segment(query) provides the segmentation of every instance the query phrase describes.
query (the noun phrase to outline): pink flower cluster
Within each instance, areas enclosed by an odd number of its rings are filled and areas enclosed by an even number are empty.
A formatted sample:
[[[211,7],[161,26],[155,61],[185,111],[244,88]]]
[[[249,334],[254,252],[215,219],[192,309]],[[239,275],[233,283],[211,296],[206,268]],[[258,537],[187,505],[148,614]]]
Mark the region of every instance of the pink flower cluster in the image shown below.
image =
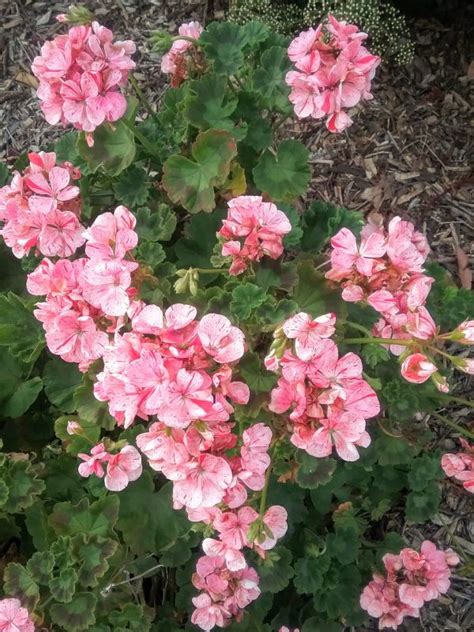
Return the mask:
[[[378,56],[372,55],[362,44],[367,37],[365,33],[359,32],[357,26],[337,21],[333,16],[329,15],[328,23],[319,25],[316,29],[311,28],[303,32],[290,43],[287,54],[297,68],[287,73],[286,82],[291,88],[290,99],[294,106],[295,115],[299,118],[311,117],[317,119],[326,118],[326,126],[330,132],[341,132],[352,124],[352,120],[346,111],[357,105],[359,101],[372,99],[371,84],[375,71],[381,60]]]
[[[189,62],[190,58],[189,53],[195,49],[193,43],[188,40],[177,37],[173,43],[171,49],[162,57],[161,68],[162,72],[171,76],[171,87],[177,87],[188,77],[189,71]],[[193,21],[181,25],[178,30],[179,35],[198,40],[203,30],[199,22]]]
[[[203,548],[206,555],[199,559],[192,580],[195,587],[202,592],[193,599],[195,610],[192,616],[192,622],[205,630],[210,630],[215,626],[226,627],[233,616],[240,621],[243,609],[258,597],[260,593],[258,575],[253,567],[248,567],[241,550],[245,547],[254,548],[263,558],[266,551],[274,547],[277,540],[285,534],[287,529],[287,513],[283,507],[276,505],[269,508],[262,517],[252,508],[247,506],[229,511],[214,510],[205,521],[218,532],[218,539],[206,538],[203,542]],[[249,536],[255,525],[261,531],[253,542]]]
[[[0,600],[0,632],[34,632],[35,626],[27,610],[21,606],[21,602],[15,598],[4,598]]]
[[[342,297],[349,302],[365,301],[382,315],[373,330],[374,335],[388,339],[419,341],[420,345],[437,336],[437,327],[425,306],[433,279],[423,274],[423,265],[430,250],[426,238],[414,229],[413,224],[395,216],[389,223],[387,230],[369,223],[363,228],[359,246],[353,233],[347,228],[341,229],[331,240],[331,268],[325,277],[343,286]],[[422,383],[434,374],[438,388],[446,390],[445,380],[437,372],[437,366],[422,353],[415,353],[403,359],[402,374],[409,382]],[[396,356],[406,352],[406,345],[394,343],[388,347]]]
[[[28,154],[29,164],[23,173],[15,172],[11,183],[0,189],[0,234],[11,249],[16,257],[20,258],[28,254],[33,247],[43,255],[66,257],[71,255],[85,242],[82,233],[83,228],[79,222],[80,208],[79,187],[71,183],[80,177],[80,172],[69,163],[56,164],[56,153],[37,152]]]
[[[130,57],[135,51],[135,45],[131,40],[115,41],[112,31],[93,21],[91,25],[72,27],[67,34],[60,35],[42,45],[41,54],[35,58],[32,65],[32,71],[39,81],[37,94],[41,102],[41,109],[49,124],[70,123],[77,129],[92,132],[105,121],[116,121],[124,115],[128,103],[119,89],[126,84],[129,71],[136,66]]]
[[[134,230],[136,219],[124,206],[118,206],[113,213],[104,213],[97,218],[89,229],[82,232],[82,240],[86,242],[86,256],[74,260],[60,259],[54,262],[47,258],[28,276],[27,287],[29,293],[38,296],[46,296],[46,301],[36,304],[35,317],[42,322],[45,330],[48,348],[67,362],[78,363],[81,370],[86,370],[94,360],[102,356],[109,342],[109,335],[121,325],[120,317],[125,315],[135,291],[132,287],[132,273],[139,265],[131,259],[129,253],[137,244],[137,236]]]
[[[447,477],[451,477],[461,482],[466,490],[471,493],[474,493],[474,444],[470,444],[465,439],[459,438],[464,451],[456,453],[447,453],[442,456],[441,463],[442,468]]]
[[[142,473],[142,460],[138,451],[135,447],[128,445],[124,446],[117,454],[110,454],[106,449],[102,442],[92,448],[90,455],[83,453],[77,455],[84,462],[79,465],[78,471],[80,475],[86,478],[93,474],[100,478],[104,478],[104,464],[107,467],[104,481],[106,488],[112,491],[121,491],[126,488],[129,483],[138,479]]]
[[[372,581],[364,588],[360,600],[361,607],[374,617],[379,618],[379,629],[390,628],[396,630],[406,616],[418,618],[420,613],[420,608],[427,602],[437,598],[448,591],[450,584],[451,567],[459,564],[459,557],[450,549],[444,551],[438,550],[432,542],[424,541],[419,552],[409,548],[404,548],[398,555],[386,554],[383,559],[385,570],[385,575],[375,574]]]
[[[356,461],[359,457],[357,446],[368,447],[371,438],[366,431],[366,420],[377,415],[381,409],[376,393],[362,377],[363,366],[360,358],[352,352],[340,357],[337,346],[330,338],[335,330],[335,314],[327,314],[314,319],[306,313],[299,313],[285,322],[281,330],[275,333],[275,340],[265,362],[267,368],[282,373],[277,386],[271,393],[270,410],[280,415],[290,410],[291,443],[316,457],[328,457],[335,447],[337,454],[345,461]]]
[[[232,275],[237,275],[245,271],[252,261],[260,261],[265,254],[275,260],[283,254],[283,236],[291,231],[291,225],[286,215],[270,202],[264,202],[261,196],[240,196],[228,201],[228,216],[223,221],[223,226],[217,233],[219,237],[223,238],[222,255],[233,257],[229,272]]]

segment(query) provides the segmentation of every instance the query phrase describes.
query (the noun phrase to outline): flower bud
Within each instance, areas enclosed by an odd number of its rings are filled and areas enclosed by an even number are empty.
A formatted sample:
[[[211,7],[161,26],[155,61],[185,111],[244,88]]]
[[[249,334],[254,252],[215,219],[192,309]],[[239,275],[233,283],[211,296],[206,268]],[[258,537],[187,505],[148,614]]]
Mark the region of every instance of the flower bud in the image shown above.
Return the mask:
[[[452,357],[451,360],[455,367],[461,371],[470,375],[474,375],[474,359],[466,358]]]
[[[164,53],[168,51],[171,47],[173,42],[173,37],[167,31],[157,30],[152,33],[150,40],[153,50],[159,53]]]
[[[73,4],[69,6],[67,13],[59,14],[56,18],[58,22],[74,25],[85,25],[89,24],[93,21],[94,17],[92,13],[86,7],[79,5],[75,5]]]
[[[449,385],[446,378],[442,376],[438,371],[431,376],[431,378],[436,387],[439,392],[444,393],[449,393]]]
[[[77,421],[71,420],[67,422],[66,430],[69,435],[79,435],[83,433],[83,430],[81,426]]]
[[[465,321],[458,326],[455,330],[446,336],[447,339],[455,341],[461,343],[461,344],[472,345],[474,344],[474,320],[469,321]]]
[[[402,363],[401,372],[402,376],[409,382],[419,384],[426,382],[433,374],[437,372],[437,367],[424,354],[416,353],[408,356]]]

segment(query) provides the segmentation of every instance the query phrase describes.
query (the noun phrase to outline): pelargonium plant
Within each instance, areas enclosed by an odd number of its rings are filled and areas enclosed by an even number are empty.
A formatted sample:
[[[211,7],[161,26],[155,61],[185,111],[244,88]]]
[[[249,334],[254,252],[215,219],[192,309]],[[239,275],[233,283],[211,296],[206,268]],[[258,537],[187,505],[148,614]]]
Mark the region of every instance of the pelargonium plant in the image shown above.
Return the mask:
[[[0,233],[5,245],[5,268],[21,275],[24,289],[0,295],[0,337],[6,370],[0,374],[5,453],[1,457],[0,521],[6,541],[17,543],[3,574],[0,630],[48,629],[74,631],[213,629],[315,632],[362,624],[367,613],[379,619],[379,627],[397,627],[405,617],[418,617],[423,604],[448,591],[451,568],[461,562],[457,554],[426,541],[417,552],[392,529],[395,508],[410,522],[423,523],[438,510],[441,468],[472,492],[472,448],[461,438],[463,452],[444,454],[432,450],[430,429],[413,432],[413,413],[428,412],[443,423],[437,410],[452,398],[469,407],[469,402],[452,393],[458,372],[474,373],[465,349],[474,343],[474,325],[468,314],[473,299],[450,284],[436,266],[430,274],[428,241],[412,224],[395,214],[386,225],[365,222],[359,213],[305,198],[311,176],[305,144],[280,132],[282,123],[293,116],[325,119],[329,131],[339,133],[351,124],[356,105],[372,97],[371,84],[381,60],[366,49],[358,27],[333,18],[289,41],[262,24],[182,24],[176,37],[155,32],[152,42],[163,54],[161,68],[172,84],[159,104],[148,102],[133,76],[135,43],[119,38],[77,6],[59,20],[70,30],[45,43],[33,63],[41,107],[47,122],[66,128],[58,143],[20,159],[0,194]],[[449,317],[442,311],[444,287],[457,308]],[[472,439],[470,431],[456,425],[457,433]]]

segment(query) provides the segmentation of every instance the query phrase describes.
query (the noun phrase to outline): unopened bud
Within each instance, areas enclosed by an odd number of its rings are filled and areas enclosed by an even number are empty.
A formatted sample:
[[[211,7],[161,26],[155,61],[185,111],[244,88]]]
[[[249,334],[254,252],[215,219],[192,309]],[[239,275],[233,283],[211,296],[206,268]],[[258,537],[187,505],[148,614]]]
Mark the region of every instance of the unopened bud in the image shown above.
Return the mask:
[[[443,376],[438,372],[437,372],[432,375],[431,374],[431,379],[434,383],[438,391],[442,393],[449,393],[449,385],[446,378]]]
[[[79,435],[83,433],[83,430],[80,424],[76,421],[70,420],[67,424],[66,429],[67,433],[72,436],[73,435]]]
[[[173,41],[173,37],[167,31],[158,30],[153,32],[149,40],[152,46],[153,50],[159,53],[165,53],[171,48]]]
[[[451,360],[455,367],[461,371],[470,375],[474,375],[474,359],[466,358],[452,357]]]
[[[474,320],[466,321],[462,323],[452,332],[447,336],[448,339],[463,344],[470,345],[474,345]]]
[[[67,13],[59,14],[56,18],[58,22],[74,25],[85,25],[89,24],[93,21],[94,17],[92,13],[86,7],[78,5],[70,5]]]

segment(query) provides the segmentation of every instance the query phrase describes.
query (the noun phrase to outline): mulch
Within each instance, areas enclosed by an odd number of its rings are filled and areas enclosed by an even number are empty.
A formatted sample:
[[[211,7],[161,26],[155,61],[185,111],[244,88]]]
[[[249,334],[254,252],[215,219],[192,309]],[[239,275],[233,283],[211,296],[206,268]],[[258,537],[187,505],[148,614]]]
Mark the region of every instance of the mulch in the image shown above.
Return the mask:
[[[308,199],[323,199],[377,217],[389,218],[397,213],[414,222],[429,238],[433,258],[447,268],[458,284],[471,289],[474,254],[474,211],[472,155],[474,64],[473,36],[468,29],[474,15],[474,8],[468,3],[456,24],[445,25],[433,19],[419,20],[412,25],[416,44],[416,56],[411,66],[398,68],[383,64],[373,85],[374,100],[365,106],[355,118],[354,126],[341,135],[330,135],[321,124],[286,123],[281,134],[298,136],[310,147],[314,174]],[[56,34],[62,28],[53,17],[67,9],[68,1],[0,0],[0,160],[12,164],[25,149],[38,150],[62,134],[61,130],[52,128],[42,119],[32,85],[29,67],[43,42]],[[174,33],[181,22],[193,19],[203,22],[224,16],[224,2],[187,0],[105,0],[86,3],[101,22],[113,28],[121,37],[133,39],[138,45],[136,75],[144,91],[154,101],[167,87],[159,67],[159,56],[150,51],[146,40],[152,30],[162,27]],[[400,525],[406,540],[415,546],[428,537],[443,547],[453,546],[467,562],[474,554],[473,501],[456,485],[448,480],[443,487],[443,503],[433,521],[425,525]],[[407,632],[469,631],[474,628],[472,601],[474,582],[471,571],[471,578],[454,573],[450,594],[423,609],[421,619],[409,621],[398,629]],[[454,449],[456,435],[426,418],[421,423],[429,423],[438,434],[437,445],[446,450]],[[468,423],[469,409],[453,405],[442,413],[462,425]],[[465,379],[462,384],[464,390],[469,388]]]

